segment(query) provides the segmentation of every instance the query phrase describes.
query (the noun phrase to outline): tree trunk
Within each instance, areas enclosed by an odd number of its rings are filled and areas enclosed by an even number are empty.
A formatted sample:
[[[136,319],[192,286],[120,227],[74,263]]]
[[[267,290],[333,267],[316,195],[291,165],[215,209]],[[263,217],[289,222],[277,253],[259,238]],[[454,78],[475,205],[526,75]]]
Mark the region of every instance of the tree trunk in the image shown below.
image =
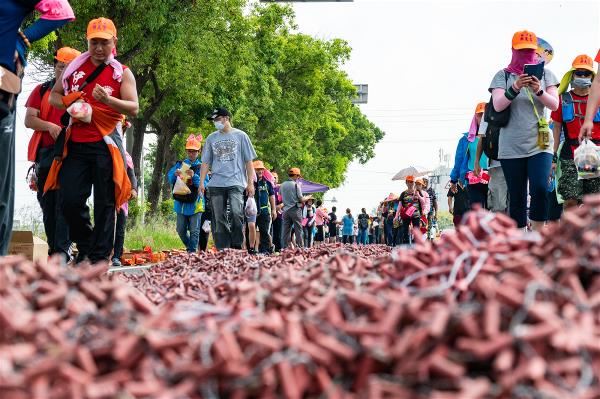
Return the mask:
[[[162,120],[158,121],[158,136],[156,156],[152,174],[152,180],[150,184],[148,195],[148,200],[150,204],[150,214],[156,214],[160,200],[160,195],[163,188],[163,184],[166,179],[166,160],[169,156],[171,143],[176,133],[180,128],[180,123],[178,119],[172,120],[170,117]]]
[[[143,165],[141,165],[141,161],[144,141],[144,136],[146,132],[148,121],[143,119],[136,119],[133,124],[133,128],[130,134],[133,134],[133,143],[130,154],[133,161],[135,174],[139,178],[143,170]]]
[[[178,160],[176,156],[176,152],[171,149],[170,151],[166,152],[163,164],[165,173],[166,174],[167,172]],[[172,194],[172,189],[171,185],[167,179],[163,179],[162,194],[162,202],[170,198]]]

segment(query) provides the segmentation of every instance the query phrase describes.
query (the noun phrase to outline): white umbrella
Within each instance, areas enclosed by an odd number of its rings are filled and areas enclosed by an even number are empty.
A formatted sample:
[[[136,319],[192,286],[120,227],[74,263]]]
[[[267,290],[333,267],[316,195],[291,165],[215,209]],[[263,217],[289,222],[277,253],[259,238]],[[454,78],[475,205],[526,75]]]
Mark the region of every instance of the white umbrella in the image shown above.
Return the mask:
[[[410,176],[419,177],[424,176],[432,172],[430,171],[432,170],[418,166],[411,166],[404,168],[397,173],[392,179],[393,180],[403,180],[407,177]]]

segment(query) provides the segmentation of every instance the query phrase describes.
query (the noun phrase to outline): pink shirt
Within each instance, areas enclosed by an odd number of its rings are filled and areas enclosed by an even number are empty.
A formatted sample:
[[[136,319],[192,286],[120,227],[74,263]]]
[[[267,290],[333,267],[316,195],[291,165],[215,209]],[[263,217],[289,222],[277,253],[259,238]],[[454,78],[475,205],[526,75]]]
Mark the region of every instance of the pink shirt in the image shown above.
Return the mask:
[[[329,218],[328,217],[327,213],[321,208],[318,208],[316,212],[315,218],[317,227],[318,226],[322,226],[324,224],[324,220]]]

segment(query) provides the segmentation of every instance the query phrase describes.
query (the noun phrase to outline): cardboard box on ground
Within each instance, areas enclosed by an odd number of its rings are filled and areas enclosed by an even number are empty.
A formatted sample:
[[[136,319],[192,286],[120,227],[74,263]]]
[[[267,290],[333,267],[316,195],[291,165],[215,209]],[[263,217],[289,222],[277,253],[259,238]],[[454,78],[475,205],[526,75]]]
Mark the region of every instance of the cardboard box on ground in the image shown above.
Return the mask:
[[[48,256],[48,245],[45,241],[38,237],[34,236],[32,231],[13,231],[10,244],[9,243],[8,254],[15,255],[21,254],[27,257],[28,260],[34,261],[47,258]]]

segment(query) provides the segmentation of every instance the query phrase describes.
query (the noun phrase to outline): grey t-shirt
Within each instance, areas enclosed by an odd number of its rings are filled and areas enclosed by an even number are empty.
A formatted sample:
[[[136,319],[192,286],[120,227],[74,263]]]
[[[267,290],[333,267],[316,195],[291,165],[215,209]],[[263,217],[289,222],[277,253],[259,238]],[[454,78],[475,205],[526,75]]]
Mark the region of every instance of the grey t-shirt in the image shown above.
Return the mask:
[[[282,197],[282,201],[284,205],[282,210],[286,211],[299,204],[301,205],[302,197],[303,195],[302,190],[299,184],[292,180],[287,180],[281,184],[280,188],[280,192]]]
[[[211,178],[207,186],[210,187],[230,187],[235,186],[246,187],[247,183],[247,178],[245,164],[257,158],[257,155],[247,134],[239,129],[233,129],[227,133],[217,131],[213,132],[207,137],[202,155],[202,162],[208,163],[212,173]]]
[[[553,153],[553,135],[550,133],[550,143],[548,149],[542,150],[537,146],[538,127],[537,120],[530,100],[524,87],[515,99],[511,103],[510,119],[506,127],[501,128],[499,140],[499,159],[510,159],[528,157],[541,152]],[[510,73],[506,84],[504,69],[500,70],[494,77],[489,88],[490,93],[495,88],[507,89],[517,79],[517,75]],[[554,74],[549,70],[545,68],[543,78],[541,83],[543,91],[550,86],[558,86],[559,82]],[[535,93],[531,93],[540,118],[544,116],[544,105],[540,102]]]

